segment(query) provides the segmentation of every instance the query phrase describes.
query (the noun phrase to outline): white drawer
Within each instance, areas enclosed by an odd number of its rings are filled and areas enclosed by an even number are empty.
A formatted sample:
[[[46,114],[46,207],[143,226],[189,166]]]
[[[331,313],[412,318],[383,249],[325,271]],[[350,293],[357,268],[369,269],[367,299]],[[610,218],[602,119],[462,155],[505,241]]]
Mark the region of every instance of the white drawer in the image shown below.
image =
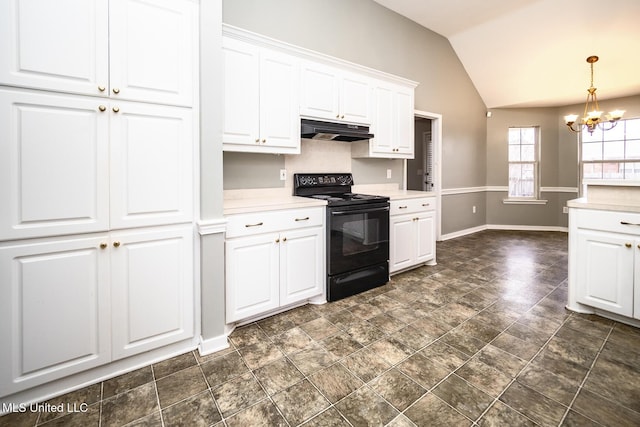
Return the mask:
[[[608,211],[594,210],[577,209],[576,216],[578,228],[607,231],[631,234],[640,235],[640,214],[636,213]]]
[[[229,215],[227,221],[226,237],[231,238],[256,234],[282,231],[314,226],[322,226],[324,223],[325,211],[325,207],[315,207],[313,208],[269,211]]]
[[[405,199],[401,200],[392,200],[390,203],[390,215],[395,215],[427,211],[431,210],[435,210],[435,198],[428,197],[426,198]]]

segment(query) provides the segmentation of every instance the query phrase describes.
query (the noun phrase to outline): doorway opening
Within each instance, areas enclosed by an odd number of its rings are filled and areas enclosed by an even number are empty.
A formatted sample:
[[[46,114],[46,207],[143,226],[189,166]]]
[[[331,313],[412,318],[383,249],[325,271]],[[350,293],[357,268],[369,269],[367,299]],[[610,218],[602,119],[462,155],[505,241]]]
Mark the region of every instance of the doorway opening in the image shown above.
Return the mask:
[[[439,240],[441,235],[441,167],[442,121],[442,115],[423,111],[416,110],[414,113],[415,157],[406,161],[406,189],[411,190],[433,192],[436,198],[437,211],[436,216],[436,239]]]

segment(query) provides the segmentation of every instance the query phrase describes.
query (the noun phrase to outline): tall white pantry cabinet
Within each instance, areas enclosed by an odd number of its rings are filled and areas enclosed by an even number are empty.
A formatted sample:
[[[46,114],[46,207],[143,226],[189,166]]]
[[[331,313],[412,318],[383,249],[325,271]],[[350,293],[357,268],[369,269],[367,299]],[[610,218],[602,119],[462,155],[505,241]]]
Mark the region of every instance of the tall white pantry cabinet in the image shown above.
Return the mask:
[[[193,82],[197,82],[198,4],[192,0],[5,0],[0,3],[0,294],[0,398],[114,361],[180,342],[190,342],[194,336],[193,203],[196,89]]]

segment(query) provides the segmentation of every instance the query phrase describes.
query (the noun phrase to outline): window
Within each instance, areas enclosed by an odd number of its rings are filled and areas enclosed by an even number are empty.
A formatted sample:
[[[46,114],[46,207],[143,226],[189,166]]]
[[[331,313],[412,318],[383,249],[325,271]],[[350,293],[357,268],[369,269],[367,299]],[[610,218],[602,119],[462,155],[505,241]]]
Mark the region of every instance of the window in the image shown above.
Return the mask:
[[[512,199],[537,199],[538,193],[538,140],[539,128],[533,127],[517,127],[509,128],[508,137],[509,184],[508,197]]]
[[[614,128],[607,131],[603,131],[597,128],[591,135],[587,130],[583,130],[581,134],[582,147],[581,151],[582,167],[582,180],[640,180],[640,119],[634,119],[620,120]]]

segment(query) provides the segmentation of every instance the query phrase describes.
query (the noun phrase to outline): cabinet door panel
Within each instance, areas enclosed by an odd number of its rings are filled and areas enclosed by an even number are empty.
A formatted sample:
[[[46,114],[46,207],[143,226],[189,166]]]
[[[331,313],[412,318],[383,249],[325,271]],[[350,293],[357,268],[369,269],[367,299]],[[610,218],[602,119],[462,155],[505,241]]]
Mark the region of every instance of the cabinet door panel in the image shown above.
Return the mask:
[[[226,322],[230,323],[266,312],[279,307],[279,247],[277,234],[267,234],[254,237],[232,239],[225,242],[226,290]]]
[[[322,118],[330,120],[336,120],[339,116],[339,82],[338,71],[318,64],[310,63],[303,63],[301,73],[301,93],[300,114],[306,116]]]
[[[109,325],[108,254],[98,246],[105,239],[95,238],[79,238],[51,243],[37,243],[0,248],[0,291],[3,296],[0,300],[0,339],[3,344],[0,348],[0,396],[21,390],[100,365],[109,361]]]
[[[121,102],[111,104],[120,108],[118,113],[111,113],[111,229],[139,226],[177,223],[190,221],[192,216],[193,185],[192,168],[193,158],[192,123],[191,109]]]
[[[223,128],[223,143],[228,144],[226,148],[241,150],[243,145],[254,148],[259,141],[259,114],[259,65],[259,48],[233,39],[225,38],[223,42],[224,93]],[[240,147],[232,148],[236,145]]]
[[[33,237],[106,230],[108,225],[108,113],[97,110],[100,101],[71,96],[0,90],[0,134],[3,142],[0,146],[0,200],[6,201],[0,204],[0,240],[14,238]]]
[[[297,62],[293,57],[263,49],[260,54],[260,137],[264,144],[270,147],[279,147],[286,148],[288,153],[299,153],[300,142],[299,103],[298,99],[299,85],[299,70]]]
[[[390,261],[389,266],[390,272],[397,271],[409,267],[415,263],[416,252],[415,233],[415,225],[412,216],[390,217]]]
[[[374,134],[374,139],[369,142],[374,145],[373,151],[379,153],[392,153],[393,147],[395,140],[395,127],[394,90],[390,87],[378,85],[374,90],[374,117],[371,129]]]
[[[191,106],[193,102],[193,88],[192,83],[195,79],[193,65],[197,47],[195,12],[195,5],[190,1],[160,0],[110,0],[110,58],[111,96],[123,99],[154,102],[176,105]]]
[[[633,308],[633,261],[634,251],[632,246],[627,247],[627,243],[633,243],[633,238],[621,234],[593,232],[578,229],[577,266],[577,300],[582,303],[626,316],[631,317]]]
[[[343,76],[341,83],[340,100],[341,105],[340,108],[341,120],[352,122],[369,124],[371,121],[371,87],[368,80],[361,76],[347,74]]]
[[[65,92],[99,95],[104,94],[98,90],[98,86],[108,87],[108,0],[62,0],[58,1],[42,0],[5,0],[0,3],[0,83]]]
[[[416,263],[420,263],[428,261],[434,258],[435,254],[435,214],[422,215],[417,217],[416,225],[417,237],[416,241],[417,245],[416,259]]]
[[[413,90],[398,90],[396,94],[396,145],[399,153],[407,155],[404,158],[413,158],[414,154],[414,99]]]
[[[112,240],[119,243],[118,247],[111,246],[112,266],[112,289],[113,307],[112,314],[113,336],[113,358],[118,359],[192,337],[194,329],[193,267],[191,227],[182,227],[165,231],[113,234]]]
[[[325,257],[324,250],[324,235],[322,227],[295,231],[283,232],[280,247],[280,306],[298,302],[321,294],[325,283],[324,264]]]

